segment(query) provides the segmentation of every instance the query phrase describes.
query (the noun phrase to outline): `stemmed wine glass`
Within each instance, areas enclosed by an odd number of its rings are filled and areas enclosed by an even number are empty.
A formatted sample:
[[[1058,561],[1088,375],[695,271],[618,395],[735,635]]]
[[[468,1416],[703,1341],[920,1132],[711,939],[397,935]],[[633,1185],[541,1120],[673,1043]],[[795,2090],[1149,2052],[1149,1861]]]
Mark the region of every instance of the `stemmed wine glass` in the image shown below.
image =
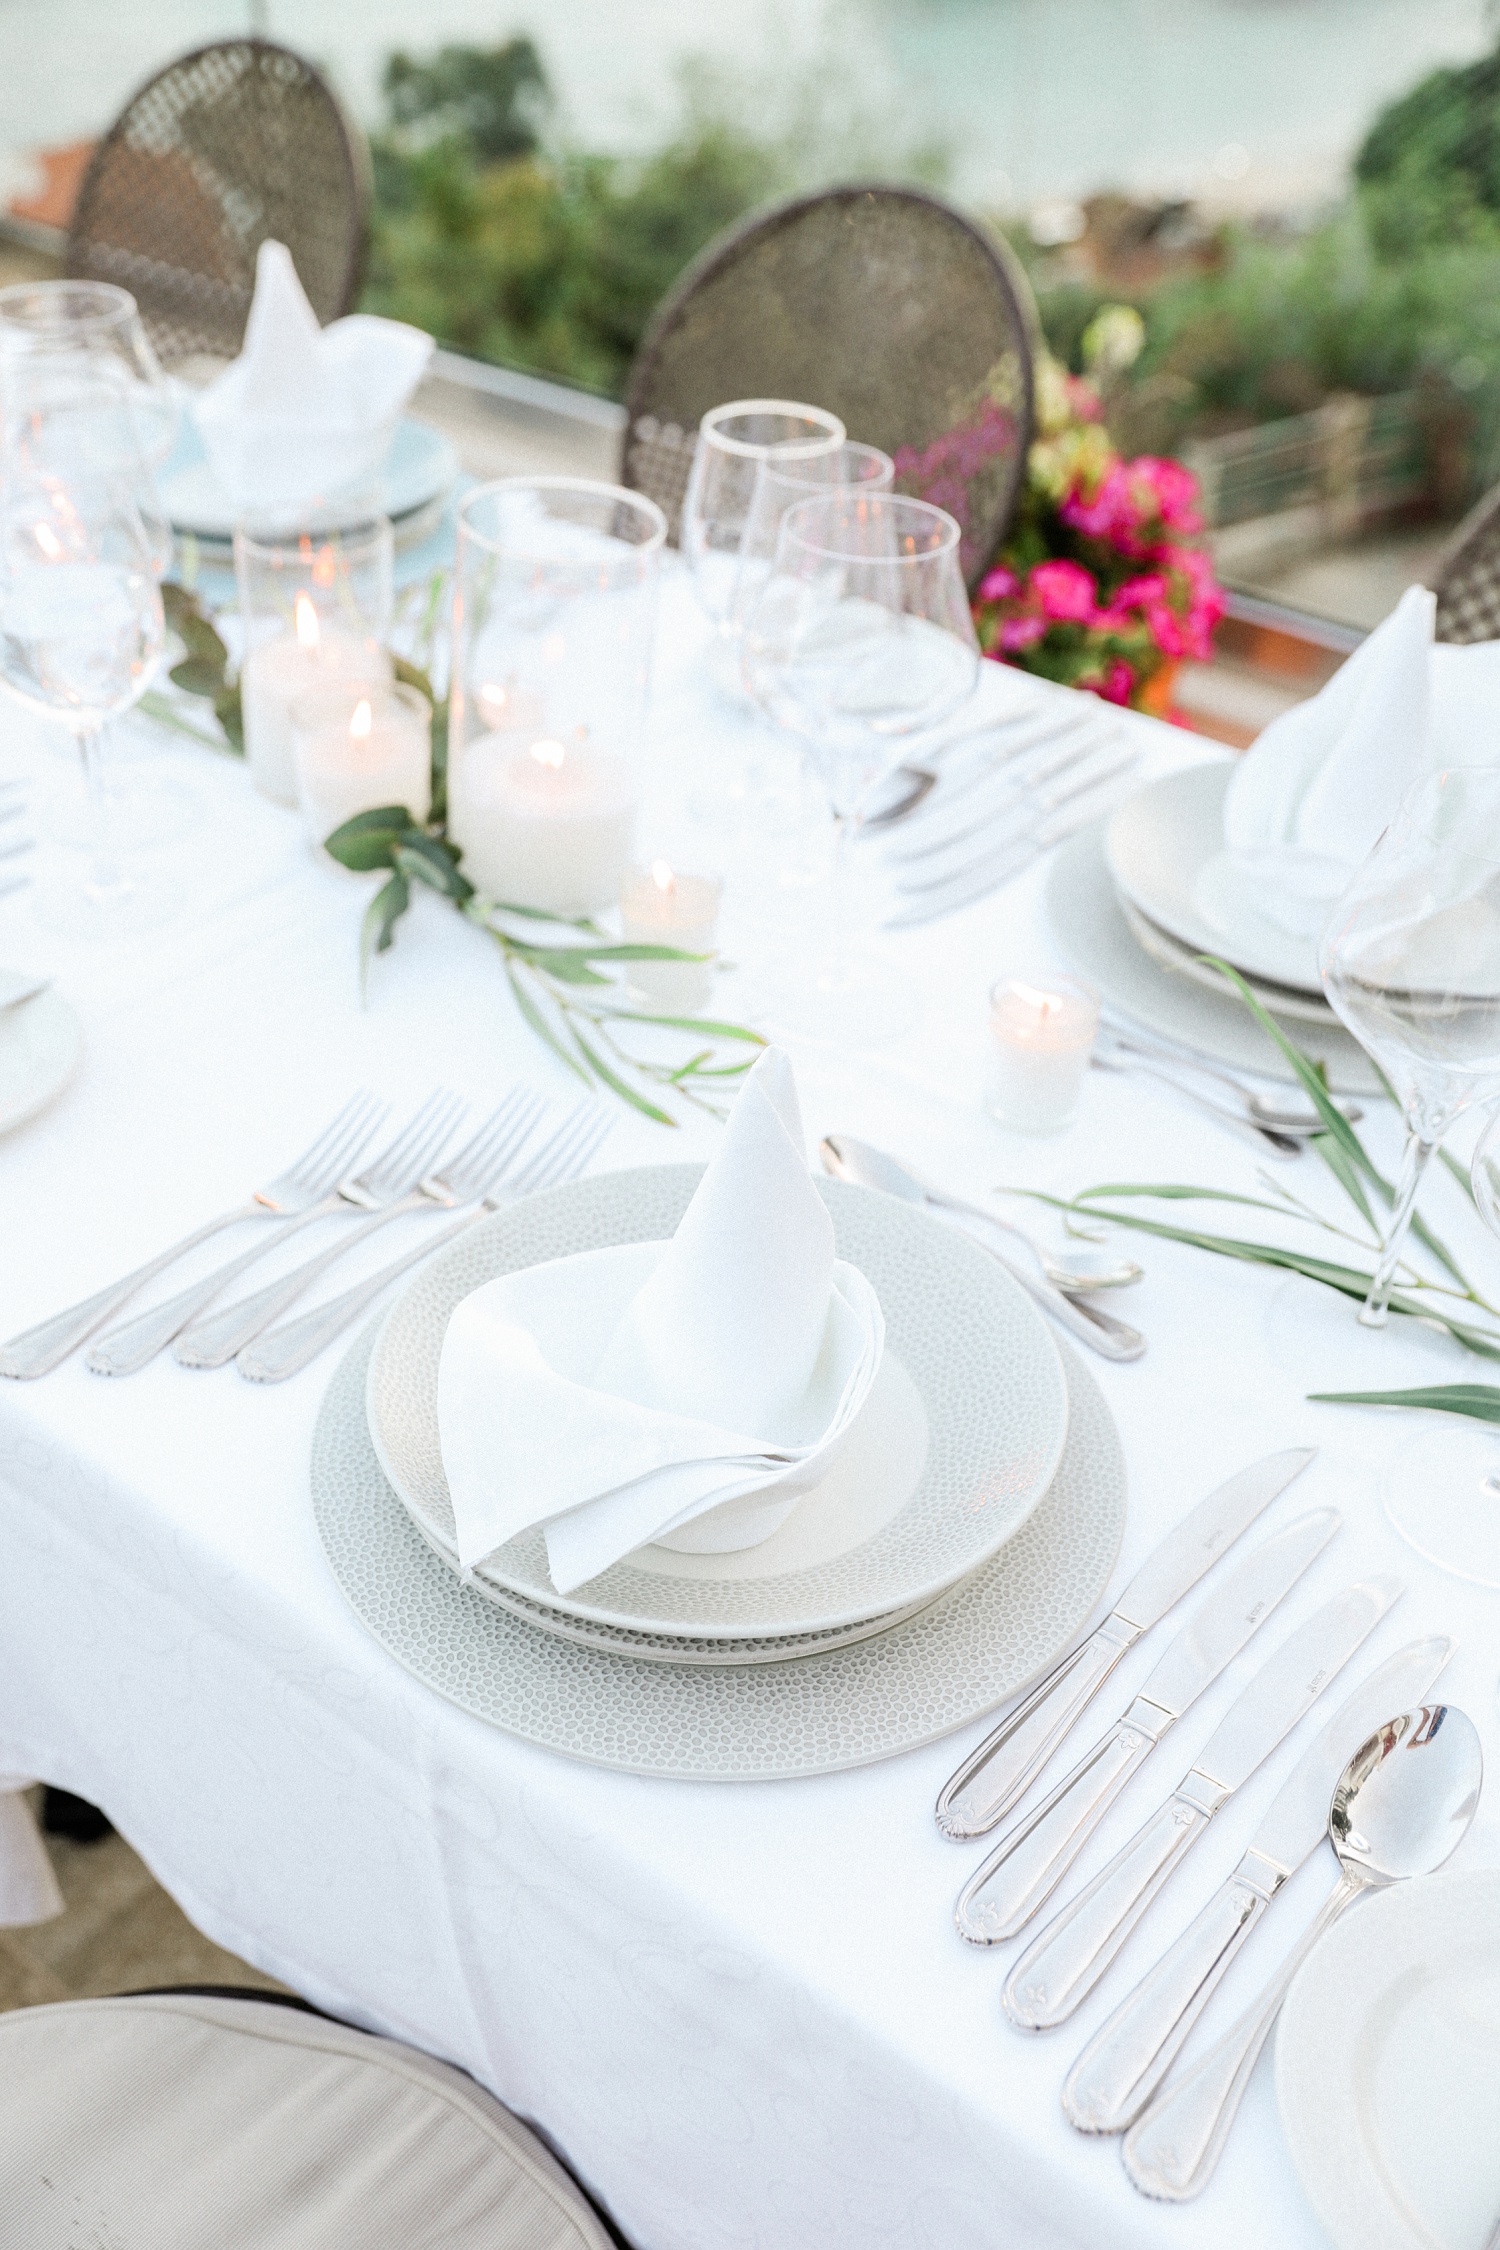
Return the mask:
[[[140,925],[160,909],[131,886],[112,847],[111,819],[99,772],[99,743],[106,722],[132,707],[150,683],[164,646],[164,618],[151,530],[143,516],[133,449],[122,453],[109,418],[121,411],[118,392],[81,378],[64,385],[50,371],[39,385],[16,380],[12,366],[4,369],[5,429],[0,464],[0,680],[22,703],[69,726],[78,744],[83,775],[87,871],[72,893],[54,893],[50,911],[74,933],[103,938]]]
[[[736,597],[742,547],[755,496],[757,472],[765,460],[831,484],[838,477],[834,459],[846,441],[846,429],[837,416],[816,407],[785,400],[732,401],[711,410],[702,417],[681,518],[680,545],[689,567],[698,601],[722,635],[731,640],[737,637]]]
[[[787,461],[771,453],[757,464],[751,499],[741,539],[737,573],[732,590],[728,626],[737,636],[772,571],[782,521],[792,506],[836,486],[868,496],[892,490],[895,474],[892,456],[871,445],[847,440],[831,452],[808,459]]]
[[[74,378],[82,374],[115,390],[129,417],[139,455],[148,473],[156,471],[173,450],[179,421],[176,399],[148,337],[135,298],[125,289],[106,283],[59,279],[15,284],[0,290],[0,362],[43,362]]]
[[[840,486],[795,504],[782,518],[774,566],[745,622],[742,653],[746,685],[768,715],[800,738],[828,796],[835,823],[832,941],[822,959],[795,965],[771,994],[772,1012],[788,1030],[859,1045],[890,1036],[908,1019],[909,1003],[893,969],[875,969],[855,955],[849,924],[849,852],[874,787],[901,761],[911,741],[950,717],[973,692],[980,658],[959,559],[960,527],[947,512],[920,500]]]

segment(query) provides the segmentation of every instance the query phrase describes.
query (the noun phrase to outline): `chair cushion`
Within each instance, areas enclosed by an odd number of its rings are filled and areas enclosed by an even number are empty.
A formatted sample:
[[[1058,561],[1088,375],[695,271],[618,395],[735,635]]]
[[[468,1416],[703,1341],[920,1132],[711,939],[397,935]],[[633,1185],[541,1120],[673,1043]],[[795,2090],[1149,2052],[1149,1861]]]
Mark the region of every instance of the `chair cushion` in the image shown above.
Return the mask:
[[[406,2046],[268,2002],[166,1995],[70,2002],[0,2016],[0,2236],[8,2250],[51,2250],[76,2240],[135,2250],[449,2250],[609,2250],[608,2235],[578,2189],[534,2135],[468,2078]]]

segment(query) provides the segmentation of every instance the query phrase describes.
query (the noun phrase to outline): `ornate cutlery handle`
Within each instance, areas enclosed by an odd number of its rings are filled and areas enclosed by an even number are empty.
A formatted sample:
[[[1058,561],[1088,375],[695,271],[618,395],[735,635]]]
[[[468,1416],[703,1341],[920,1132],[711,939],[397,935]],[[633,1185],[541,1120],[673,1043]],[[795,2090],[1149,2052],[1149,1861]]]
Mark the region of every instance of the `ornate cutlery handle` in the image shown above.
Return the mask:
[[[108,1376],[125,1376],[142,1368],[195,1318],[231,1280],[297,1231],[328,1213],[326,1206],[316,1206],[297,1217],[284,1221],[280,1229],[186,1290],[106,1334],[89,1351],[86,1362],[92,1372]]]
[[[103,1290],[11,1339],[0,1351],[0,1376],[28,1380],[49,1373],[120,1309],[144,1285],[186,1253],[240,1219],[268,1215],[262,1205],[251,1202],[211,1220],[166,1251]]]
[[[173,1355],[184,1367],[218,1368],[233,1358],[300,1296],[318,1275],[374,1230],[415,1207],[406,1198],[344,1230],[341,1240],[263,1289],[238,1301],[179,1336]]]
[[[326,1303],[256,1339],[237,1356],[238,1373],[251,1381],[273,1382],[285,1379],[308,1365],[392,1280],[429,1256],[489,1212],[481,1209],[420,1244],[406,1255]]]
[[[940,1831],[955,1841],[970,1840],[990,1831],[1012,1808],[1139,1634],[1139,1629],[1113,1614],[1097,1630],[1049,1671],[950,1777],[937,1798],[935,1815]]]
[[[1226,2143],[1241,2099],[1291,1983],[1308,1954],[1364,1886],[1343,1874],[1312,1924],[1259,1999],[1199,2062],[1170,2086],[1128,2133],[1122,2147],[1125,2166],[1133,2184],[1143,2193],[1161,2200],[1190,2201],[1209,2183]]]
[[[1070,2122],[1081,2131],[1100,2134],[1122,2132],[1141,2113],[1174,2061],[1198,2017],[1283,1881],[1283,1871],[1251,1852],[1082,2051],[1063,2085],[1062,2106]]]
[[[1211,1810],[1180,1792],[1176,1792],[1031,1944],[1014,1967],[1001,1995],[1007,2014],[1018,2027],[1033,2030],[1055,2027],[1067,2018],[1100,1980],[1161,1888],[1211,1818]]]
[[[1172,1715],[1140,1698],[1120,1720],[1085,1756],[1034,1812],[1013,1827],[965,1886],[957,1901],[956,1918],[960,1934],[974,1944],[989,1945],[1014,1937],[1051,1894],[1105,1814],[1172,1723]]]

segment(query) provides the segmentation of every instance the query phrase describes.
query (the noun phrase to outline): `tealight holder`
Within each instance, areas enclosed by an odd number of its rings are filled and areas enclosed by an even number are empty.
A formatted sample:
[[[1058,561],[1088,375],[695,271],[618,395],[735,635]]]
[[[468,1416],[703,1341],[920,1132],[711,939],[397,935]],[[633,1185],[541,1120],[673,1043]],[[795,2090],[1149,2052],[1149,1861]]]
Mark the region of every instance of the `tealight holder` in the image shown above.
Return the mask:
[[[1012,1130],[1041,1136],[1062,1131],[1075,1118],[1098,1027],[1101,1001],[1097,989],[1081,978],[1049,970],[1033,976],[1011,976],[994,985],[990,998],[992,1046],[986,1107],[994,1119]]]
[[[629,944],[669,946],[688,953],[712,955],[715,950],[718,914],[724,885],[718,878],[678,871],[660,858],[649,865],[629,868],[620,895],[623,940]],[[627,990],[640,1006],[673,1013],[689,1013],[703,1005],[712,990],[716,963],[711,959],[699,961],[633,961],[626,965]]]
[[[240,680],[247,764],[258,789],[279,803],[295,805],[298,793],[292,706],[324,685],[390,681],[392,666],[383,646],[390,627],[393,602],[394,539],[390,521],[378,518],[349,530],[274,540],[255,537],[242,527],[235,532],[234,549],[243,645]]]
[[[334,830],[360,813],[380,807],[405,806],[418,823],[427,820],[431,799],[431,707],[426,697],[410,684],[375,681],[336,681],[296,701],[291,711],[299,802],[315,843],[321,844]]]

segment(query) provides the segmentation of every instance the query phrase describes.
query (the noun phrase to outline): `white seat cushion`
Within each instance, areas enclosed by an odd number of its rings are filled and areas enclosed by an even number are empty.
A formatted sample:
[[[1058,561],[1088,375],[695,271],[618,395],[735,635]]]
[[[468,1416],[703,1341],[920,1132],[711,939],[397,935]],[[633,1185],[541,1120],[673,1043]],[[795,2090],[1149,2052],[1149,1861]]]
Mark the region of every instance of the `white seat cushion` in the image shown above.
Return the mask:
[[[71,2242],[109,2244],[112,2250],[436,2250],[609,2250],[607,2234],[579,2191],[537,2138],[467,2077],[407,2047],[268,2002],[173,1995],[63,2003],[0,2016],[0,2239],[8,2250],[52,2250]]]

